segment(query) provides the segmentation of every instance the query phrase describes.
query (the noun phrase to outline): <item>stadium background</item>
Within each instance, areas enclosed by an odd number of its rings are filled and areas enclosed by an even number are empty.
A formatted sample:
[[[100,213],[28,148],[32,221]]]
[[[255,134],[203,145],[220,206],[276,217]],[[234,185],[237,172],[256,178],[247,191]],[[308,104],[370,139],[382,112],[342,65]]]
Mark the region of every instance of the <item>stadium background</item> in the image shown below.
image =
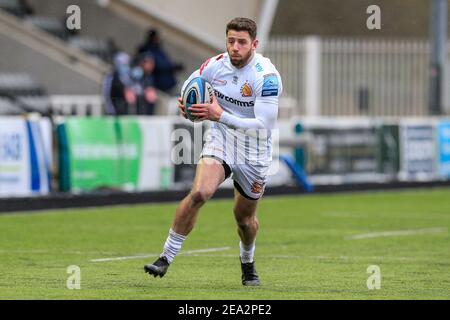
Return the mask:
[[[22,1],[0,0],[0,213],[117,204],[149,203],[149,207],[128,208],[131,217],[137,209],[135,223],[143,223],[141,211],[153,211],[157,215],[171,207],[157,207],[156,202],[179,200],[189,189],[196,167],[191,164],[175,164],[170,160],[176,141],[170,136],[175,129],[184,129],[188,132],[203,132],[205,125],[194,126],[177,115],[176,96],[158,92],[157,116],[109,116],[105,114],[105,100],[102,94],[103,81],[112,68],[112,43],[132,55],[149,28],[157,28],[161,33],[164,47],[174,61],[184,64],[184,70],[177,74],[178,88],[186,77],[209,57],[224,51],[224,26],[232,17],[245,16],[255,19],[259,26],[262,52],[277,66],[283,78],[285,92],[281,98],[274,172],[268,182],[267,195],[294,194],[290,201],[292,214],[285,219],[298,219],[294,208],[305,206],[303,194],[312,193],[416,187],[421,188],[441,187],[430,195],[426,189],[398,197],[405,201],[429,197],[437,208],[416,206],[415,217],[425,219],[416,225],[407,219],[410,208],[396,207],[396,195],[374,194],[375,199],[356,200],[357,208],[343,208],[349,194],[325,199],[340,209],[317,210],[320,204],[305,204],[307,208],[326,217],[369,215],[372,220],[356,225],[368,232],[379,230],[413,230],[420,262],[428,258],[419,236],[433,229],[428,236],[436,249],[433,255],[439,273],[439,263],[449,263],[436,257],[448,240],[448,186],[450,182],[450,102],[448,72],[443,72],[444,84],[441,107],[438,113],[430,109],[430,51],[431,1],[372,0],[282,1],[260,0],[216,2],[213,9],[210,1],[108,0],[99,1],[29,0],[27,9]],[[26,250],[36,235],[12,215],[4,215],[2,246],[4,255],[16,244],[15,250]],[[71,33],[66,27],[67,7],[77,4],[81,10],[81,30]],[[381,8],[382,27],[379,31],[366,28],[367,7],[375,4]],[[10,285],[12,276],[3,280],[4,287],[10,287],[4,297],[20,298],[20,290]],[[216,197],[232,198],[231,182],[227,181]],[[42,229],[49,234],[65,225],[59,218]],[[99,217],[81,212],[79,224],[94,223]],[[449,291],[438,287],[429,292],[431,296],[448,298]],[[392,216],[382,207],[376,210],[377,197],[392,206]],[[378,215],[384,217],[386,224],[375,228]],[[424,298],[418,293],[411,296],[401,291],[399,297]],[[27,287],[25,297],[36,297],[36,292]],[[46,297],[70,297],[60,293],[52,296],[51,289]],[[343,295],[344,298],[367,298],[363,295]],[[165,230],[165,224],[153,221],[160,230]],[[436,226],[421,222],[435,218]],[[14,235],[17,231],[25,242],[21,244]],[[120,252],[137,252],[129,247],[123,247]],[[214,222],[201,225],[209,231]],[[316,217],[305,217],[314,226]],[[332,231],[338,233],[342,226],[336,225]],[[290,298],[276,293],[272,298]],[[319,293],[312,298],[330,297]],[[112,220],[123,221],[113,213]],[[291,298],[301,298],[297,291]],[[83,298],[99,297],[94,293]],[[17,264],[12,259],[9,269]],[[310,267],[317,261],[311,258]],[[256,298],[268,297],[261,293]],[[198,155],[192,150],[192,159]]]

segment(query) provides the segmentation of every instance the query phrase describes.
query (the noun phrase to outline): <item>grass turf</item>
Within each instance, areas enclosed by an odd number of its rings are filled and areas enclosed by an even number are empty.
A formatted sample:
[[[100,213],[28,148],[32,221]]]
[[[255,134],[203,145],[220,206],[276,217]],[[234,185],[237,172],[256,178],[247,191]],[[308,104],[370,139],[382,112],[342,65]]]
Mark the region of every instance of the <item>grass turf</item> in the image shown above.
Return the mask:
[[[154,261],[161,250],[171,223],[176,204],[136,206],[0,215],[0,299],[249,299],[450,299],[450,238],[448,232],[450,225],[450,188],[427,190],[324,195],[304,197],[268,197],[263,199],[258,211],[261,227],[258,237],[255,261],[262,283],[261,287],[247,288],[240,285],[240,268],[238,256],[238,238],[233,218],[231,201],[211,201],[202,209],[196,226],[183,246],[183,251],[228,247],[225,251],[179,255],[164,278],[153,278],[144,273],[142,265]],[[374,232],[429,229],[438,227],[427,234],[403,235],[350,240],[349,236]],[[81,290],[66,289],[67,269],[71,264],[81,267]],[[369,276],[367,269],[372,264],[381,268],[381,290],[368,290],[366,282]],[[140,255],[149,253],[152,257],[93,263],[92,259]]]

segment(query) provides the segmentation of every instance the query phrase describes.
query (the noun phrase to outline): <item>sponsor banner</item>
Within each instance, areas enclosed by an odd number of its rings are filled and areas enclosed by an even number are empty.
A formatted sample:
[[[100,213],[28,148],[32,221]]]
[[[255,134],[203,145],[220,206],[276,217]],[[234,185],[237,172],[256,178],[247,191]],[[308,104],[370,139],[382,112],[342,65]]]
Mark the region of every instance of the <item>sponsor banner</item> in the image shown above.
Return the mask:
[[[46,127],[44,120],[38,120],[28,121],[21,118],[10,117],[0,118],[0,196],[17,196],[44,195],[49,193],[50,189],[50,177],[51,139],[45,143],[44,136],[48,137],[48,127]]]
[[[315,175],[339,175],[361,173],[376,173],[378,169],[377,157],[378,149],[378,145],[377,132],[375,126],[371,125],[365,126],[360,125],[356,126],[348,125],[340,127],[336,126],[336,122],[328,126],[325,124],[316,125],[305,122],[303,125],[305,131],[311,134],[312,139],[307,157],[308,158],[306,166],[308,174]]]
[[[438,147],[439,151],[438,158],[438,164],[439,168],[438,170],[440,177],[450,179],[450,121],[446,121],[448,122],[443,122],[439,123],[437,128],[438,138]]]
[[[174,170],[171,158],[171,152],[172,148],[171,141],[171,136],[173,127],[173,123],[165,117],[141,117],[136,120],[140,128],[142,144],[142,150],[140,156],[140,168],[138,172],[137,188],[140,190],[166,190],[171,188],[174,180],[173,174]]]
[[[142,159],[143,149],[142,151],[143,137],[141,127],[136,119],[132,117],[125,117],[117,119],[114,124],[115,128],[116,139],[115,143],[118,150],[118,167],[117,176],[118,183],[117,185],[126,190],[139,190],[139,183],[138,179],[140,172],[146,165]]]
[[[436,147],[437,144],[436,139],[435,126],[428,122],[421,123],[417,122],[413,122],[409,123],[405,122],[400,125],[401,166],[399,176],[399,178],[403,180],[414,179],[433,179],[436,175],[437,152]]]
[[[65,133],[67,140],[68,164],[70,189],[75,191],[82,190],[89,190],[99,188],[122,187],[122,182],[120,172],[122,153],[128,155],[134,151],[130,150],[119,150],[118,138],[116,120],[113,118],[72,118],[65,121]]]
[[[398,173],[400,168],[400,149],[399,130],[399,126],[396,124],[381,124],[378,129],[379,148],[378,167],[378,171],[391,177],[395,177]]]
[[[154,117],[122,117],[120,118],[79,118],[67,119],[58,132],[60,144],[60,186],[62,191],[84,191],[104,188],[131,191],[140,191],[166,189],[172,185],[172,167],[170,161],[170,148],[171,120]]]
[[[98,118],[75,118],[66,120],[65,125],[67,140],[67,148],[69,163],[67,170],[69,170],[69,190],[88,190],[106,188],[115,188],[127,190],[136,190],[138,183],[137,179],[140,166],[141,144],[141,132],[138,124],[134,119]]]

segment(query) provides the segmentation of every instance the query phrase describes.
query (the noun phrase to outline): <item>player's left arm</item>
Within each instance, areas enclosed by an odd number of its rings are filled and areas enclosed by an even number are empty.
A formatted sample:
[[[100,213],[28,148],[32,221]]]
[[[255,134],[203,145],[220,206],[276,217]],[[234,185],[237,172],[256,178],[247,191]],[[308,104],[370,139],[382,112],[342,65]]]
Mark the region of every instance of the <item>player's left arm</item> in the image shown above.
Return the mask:
[[[220,117],[217,121],[225,124],[230,127],[234,129],[274,129],[278,114],[278,98],[273,99],[258,97],[255,102],[254,110],[255,118],[242,118],[232,114],[225,111],[222,112]]]
[[[278,114],[278,101],[282,91],[281,80],[278,74],[273,73],[260,78],[256,83],[256,96],[254,110],[255,118],[242,118],[234,115],[223,110],[218,103],[216,98],[214,97],[212,103],[204,106],[200,104],[198,110],[196,106],[190,108],[191,112],[202,120],[210,120],[223,123],[232,128],[237,129],[274,129]]]

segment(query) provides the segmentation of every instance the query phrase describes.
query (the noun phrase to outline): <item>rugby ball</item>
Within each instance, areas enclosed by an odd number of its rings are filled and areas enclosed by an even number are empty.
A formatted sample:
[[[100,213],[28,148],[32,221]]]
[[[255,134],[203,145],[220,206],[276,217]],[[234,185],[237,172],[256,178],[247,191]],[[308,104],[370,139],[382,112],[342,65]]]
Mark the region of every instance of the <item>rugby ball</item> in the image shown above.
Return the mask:
[[[189,109],[191,105],[198,104],[211,103],[213,98],[214,92],[213,88],[210,83],[209,83],[200,77],[195,77],[187,84],[183,92],[182,100],[184,107],[185,105],[186,114],[189,119],[194,122],[198,121],[197,118],[190,113]]]

